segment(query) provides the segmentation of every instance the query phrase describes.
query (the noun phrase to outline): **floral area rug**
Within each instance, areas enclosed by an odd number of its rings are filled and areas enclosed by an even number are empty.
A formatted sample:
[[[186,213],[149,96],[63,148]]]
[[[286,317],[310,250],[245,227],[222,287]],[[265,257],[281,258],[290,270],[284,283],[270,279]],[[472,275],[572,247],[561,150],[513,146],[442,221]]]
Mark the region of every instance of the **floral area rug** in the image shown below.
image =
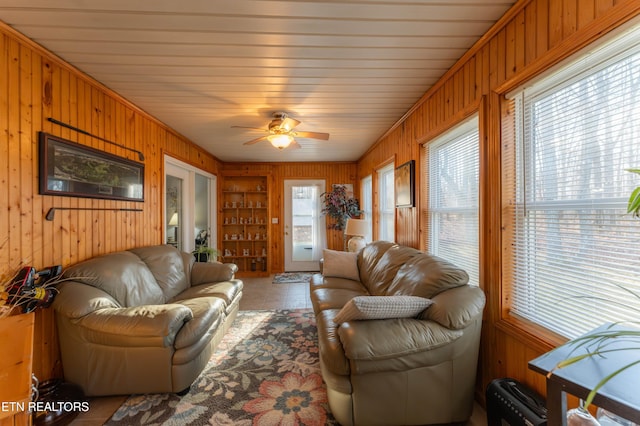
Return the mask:
[[[320,374],[315,319],[311,309],[272,311],[240,311],[237,317],[203,372],[192,385],[189,393],[181,397],[174,394],[133,395],[118,409],[106,424],[111,426],[120,425],[236,425],[240,426],[259,425],[269,426],[282,425],[338,425],[328,410],[326,390]]]
[[[274,284],[283,283],[309,283],[313,273],[301,272],[287,272],[275,274],[273,281]]]

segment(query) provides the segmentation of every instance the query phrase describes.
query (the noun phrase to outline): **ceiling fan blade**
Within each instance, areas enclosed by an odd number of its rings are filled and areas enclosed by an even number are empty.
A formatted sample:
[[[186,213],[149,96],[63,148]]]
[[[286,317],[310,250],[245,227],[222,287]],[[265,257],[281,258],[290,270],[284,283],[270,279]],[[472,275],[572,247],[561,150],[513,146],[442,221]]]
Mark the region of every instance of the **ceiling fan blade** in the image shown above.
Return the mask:
[[[311,132],[301,131],[296,131],[295,134],[299,137],[317,139],[324,140],[328,140],[330,135],[328,134],[330,133]]]
[[[287,130],[291,130],[301,123],[301,122],[295,119],[288,117],[286,117],[282,122],[280,125],[281,128],[286,128]]]
[[[231,128],[238,128],[249,129],[256,130],[260,131],[267,132],[268,130],[261,128],[251,127],[245,126],[241,126],[233,125],[235,126],[231,126]]]
[[[293,140],[290,144],[289,147],[295,149],[300,149],[301,147],[301,146],[297,141]]]
[[[244,143],[243,145],[251,145],[267,139],[267,136],[263,136],[258,138],[257,138]]]

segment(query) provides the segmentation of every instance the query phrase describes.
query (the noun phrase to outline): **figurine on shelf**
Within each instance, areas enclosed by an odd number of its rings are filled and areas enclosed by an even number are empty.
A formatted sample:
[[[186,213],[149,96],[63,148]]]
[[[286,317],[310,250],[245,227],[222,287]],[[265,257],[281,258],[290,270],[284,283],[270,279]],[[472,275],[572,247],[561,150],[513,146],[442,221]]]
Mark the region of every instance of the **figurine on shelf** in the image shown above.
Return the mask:
[[[231,253],[229,249],[225,249],[224,252],[224,256],[226,257],[230,257],[231,255]]]
[[[250,233],[248,233],[247,236],[247,240],[251,241],[252,239],[252,237]]]
[[[224,206],[225,208],[229,208],[229,202],[227,201],[225,201]]]
[[[224,223],[225,225],[229,224],[229,218],[227,217],[224,218]]]
[[[250,200],[248,203],[248,207],[251,208],[253,208],[253,202]]]
[[[262,250],[262,256],[266,256],[266,248],[263,247]]]
[[[236,201],[232,201],[232,208],[236,208],[237,206],[237,205]]]
[[[225,233],[224,236],[224,240],[228,240],[229,238],[229,234]]]
[[[259,240],[260,239],[260,235],[259,233],[255,233],[255,237],[254,238],[255,240]]]

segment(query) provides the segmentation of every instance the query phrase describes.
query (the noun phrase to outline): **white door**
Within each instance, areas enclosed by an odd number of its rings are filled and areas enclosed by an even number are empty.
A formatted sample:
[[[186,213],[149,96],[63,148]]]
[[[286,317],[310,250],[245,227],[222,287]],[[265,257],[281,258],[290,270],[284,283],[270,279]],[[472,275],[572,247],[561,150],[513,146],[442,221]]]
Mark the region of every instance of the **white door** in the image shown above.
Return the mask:
[[[173,158],[166,156],[165,161],[165,241],[184,251],[191,252],[198,245],[216,246],[216,180],[215,176]]]
[[[285,180],[284,184],[285,214],[285,271],[289,272],[300,271],[318,271],[323,249],[326,248],[326,229],[325,218],[321,213],[321,194],[325,192],[325,180]]]

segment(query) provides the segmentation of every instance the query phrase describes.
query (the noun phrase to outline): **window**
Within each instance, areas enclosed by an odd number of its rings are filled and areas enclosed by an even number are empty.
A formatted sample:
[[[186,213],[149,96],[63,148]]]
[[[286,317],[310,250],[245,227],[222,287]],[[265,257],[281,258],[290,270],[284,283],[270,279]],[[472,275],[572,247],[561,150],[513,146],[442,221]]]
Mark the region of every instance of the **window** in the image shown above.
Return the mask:
[[[378,180],[378,193],[379,199],[378,210],[379,215],[378,240],[395,241],[395,214],[394,179],[394,164],[392,163],[377,170]]]
[[[369,175],[361,180],[361,203],[360,208],[362,211],[361,218],[368,221],[369,227],[367,235],[364,236],[364,238],[367,242],[371,242],[373,240],[372,231],[373,216],[372,199],[372,177],[373,176]]]
[[[638,183],[635,175],[624,169],[640,166],[640,31],[636,30],[598,48],[574,63],[508,98],[516,117],[512,127],[516,142],[512,151],[503,152],[504,247],[510,247],[503,260],[503,275],[510,294],[512,312],[569,338],[573,338],[605,322],[637,320],[640,309],[640,223],[625,212],[628,196]]]
[[[479,145],[478,118],[474,117],[461,124],[452,130],[425,145],[423,161],[427,161],[427,167],[421,168],[428,171],[428,176],[425,181],[428,203],[424,219],[427,224],[426,245],[430,253],[448,260],[465,270],[469,275],[471,285],[479,285]]]

